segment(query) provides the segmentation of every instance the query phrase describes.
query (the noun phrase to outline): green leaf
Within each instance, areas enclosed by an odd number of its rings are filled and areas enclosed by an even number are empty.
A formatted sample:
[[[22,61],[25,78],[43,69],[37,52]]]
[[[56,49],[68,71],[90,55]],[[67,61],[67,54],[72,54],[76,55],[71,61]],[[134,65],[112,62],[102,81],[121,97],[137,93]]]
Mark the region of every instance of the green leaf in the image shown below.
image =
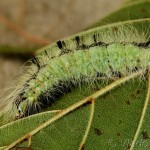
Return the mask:
[[[125,2],[125,4],[130,4],[138,2],[146,2],[148,0],[127,0],[129,1]]]
[[[150,17],[150,0],[137,0],[139,1],[135,1],[131,2],[118,10],[105,17],[99,21],[95,23],[89,27],[87,27],[89,28],[87,29],[92,28],[104,25],[113,23],[118,22],[133,20],[137,19],[148,18]]]
[[[23,47],[16,47],[5,45],[0,45],[0,55],[3,56],[9,56],[10,54],[11,58],[13,56],[21,56],[19,57],[27,59],[28,57],[28,59],[32,57],[30,56],[33,56],[33,52],[35,52],[35,50],[39,47],[25,47],[27,48]]]
[[[122,149],[126,149],[130,146],[137,128],[145,100],[147,86],[145,81],[138,85],[140,79],[136,79],[138,80],[128,82],[120,88],[118,88],[109,93],[106,94],[102,97],[97,99],[94,105],[94,114],[92,113],[91,104],[84,105],[56,121],[52,124],[46,127],[41,129],[38,133],[32,136],[30,148],[33,149],[53,149],[59,150],[78,149],[78,148],[82,141],[82,139],[86,132],[86,129],[89,123],[90,116],[94,115],[90,126],[90,130],[84,146],[85,149],[92,149],[99,150],[114,149],[118,150]],[[0,128],[1,139],[0,143],[0,147],[3,147],[20,138],[25,134],[31,131],[38,126],[49,119],[54,116],[51,112],[45,112],[11,123]],[[50,107],[54,110],[67,108],[69,106],[77,102],[81,99],[91,94],[101,88],[105,85],[99,82],[99,83],[92,85],[85,85],[80,88],[74,89],[71,93],[67,94]],[[144,124],[139,136],[137,143],[136,148],[142,149],[146,149],[150,144],[150,140],[148,136],[150,135],[150,110],[147,110],[146,118],[144,120]],[[27,147],[27,140],[20,145],[17,147]]]

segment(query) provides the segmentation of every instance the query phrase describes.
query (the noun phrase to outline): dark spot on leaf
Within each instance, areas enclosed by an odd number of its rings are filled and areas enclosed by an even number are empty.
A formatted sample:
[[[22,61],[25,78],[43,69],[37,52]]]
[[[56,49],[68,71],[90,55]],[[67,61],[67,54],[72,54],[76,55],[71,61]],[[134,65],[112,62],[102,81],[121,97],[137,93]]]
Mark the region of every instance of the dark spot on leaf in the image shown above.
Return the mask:
[[[28,138],[26,138],[22,141],[28,141]]]
[[[136,99],[136,95],[135,94],[131,94],[131,98],[134,99]]]
[[[120,136],[122,134],[119,132],[117,132],[117,136]]]
[[[122,124],[122,122],[123,121],[119,120],[119,124]]]
[[[148,133],[143,131],[142,133],[143,137],[143,139],[149,139],[149,137]]]
[[[84,144],[81,146],[81,150],[84,150],[85,149],[85,145]]]
[[[136,94],[140,94],[141,92],[141,90],[137,90],[136,93]]]
[[[130,149],[131,145],[129,144],[127,144],[127,149]]]
[[[141,11],[142,13],[146,13],[147,12],[146,9],[142,8]]]
[[[127,99],[126,104],[130,105],[130,101],[128,100]]]
[[[95,100],[92,98],[90,98],[87,103],[90,104]]]
[[[99,136],[103,134],[103,133],[100,129],[96,128],[94,128],[94,130],[95,134]]]
[[[102,116],[98,115],[99,118]]]

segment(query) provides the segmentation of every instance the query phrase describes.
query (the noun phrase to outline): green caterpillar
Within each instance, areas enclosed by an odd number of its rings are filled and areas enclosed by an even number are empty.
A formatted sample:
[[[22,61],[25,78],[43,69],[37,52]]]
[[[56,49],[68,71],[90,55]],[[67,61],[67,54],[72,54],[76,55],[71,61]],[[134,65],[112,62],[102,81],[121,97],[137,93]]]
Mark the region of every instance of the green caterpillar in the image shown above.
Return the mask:
[[[137,32],[137,30],[131,26],[120,26],[117,28],[112,27],[108,30],[100,30],[100,28],[97,28],[86,31],[64,40],[56,42],[41,50],[38,53],[35,57],[31,59],[31,66],[27,69],[26,73],[22,76],[15,87],[14,91],[4,98],[3,102],[2,107],[0,107],[1,114],[5,119],[9,120],[13,120],[16,118],[20,118],[37,112],[41,109],[47,107],[54,101],[63,93],[68,92],[71,88],[75,86],[79,86],[83,82],[93,82],[102,77],[108,79],[116,77],[121,77],[129,75],[138,70],[141,69],[145,71],[149,69],[150,65],[150,45],[149,34]]]

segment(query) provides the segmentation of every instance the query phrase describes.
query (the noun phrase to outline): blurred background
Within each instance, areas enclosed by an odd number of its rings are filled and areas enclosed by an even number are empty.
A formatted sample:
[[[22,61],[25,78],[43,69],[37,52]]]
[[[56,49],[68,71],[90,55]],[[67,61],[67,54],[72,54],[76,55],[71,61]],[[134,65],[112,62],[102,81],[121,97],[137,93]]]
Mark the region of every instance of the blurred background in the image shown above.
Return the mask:
[[[64,0],[0,0],[0,91],[8,86],[21,72],[21,68],[27,59],[31,57],[36,49],[53,42],[57,40],[65,37],[79,32],[87,27],[91,24],[105,16],[120,7],[126,0]]]

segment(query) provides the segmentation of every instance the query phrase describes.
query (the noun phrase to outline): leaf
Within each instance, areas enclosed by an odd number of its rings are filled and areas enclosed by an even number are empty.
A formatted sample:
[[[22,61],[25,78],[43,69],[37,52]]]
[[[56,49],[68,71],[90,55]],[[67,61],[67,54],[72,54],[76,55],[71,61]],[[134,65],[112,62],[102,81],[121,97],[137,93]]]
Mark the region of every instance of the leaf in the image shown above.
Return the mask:
[[[16,141],[15,145],[18,149],[18,147],[35,149],[51,149],[58,150],[81,149],[107,150],[108,149],[112,150],[129,149],[135,139],[134,149],[144,150],[149,149],[150,145],[150,120],[149,122],[150,114],[150,104],[146,105],[149,99],[146,99],[147,91],[147,81],[139,79],[134,79],[118,88],[100,97],[100,95],[96,96],[97,100],[88,98],[86,100],[85,97],[91,95],[99,90],[102,91],[107,89],[107,92],[111,90],[111,88],[103,88],[106,86],[102,80],[94,84],[85,84],[78,88],[73,89],[70,93],[66,94],[61,98],[59,99],[45,112],[38,114],[16,121],[10,123],[1,127],[0,128],[0,147],[3,149],[8,148],[6,147]],[[150,19],[136,19],[138,20],[126,21],[112,24],[99,27],[101,31],[110,30],[122,26],[131,25],[139,31],[142,32],[149,32],[149,27]],[[141,131],[137,132],[137,130],[140,124],[140,119],[142,122],[142,126]],[[115,80],[114,86],[119,85],[120,82],[116,83],[119,80]],[[53,114],[48,110],[59,110]],[[135,138],[135,133],[139,133],[138,134],[138,139]],[[146,115],[143,115],[143,110],[146,110]],[[142,121],[141,116],[145,116]],[[84,35],[84,32],[80,33]],[[109,81],[108,83],[113,81]],[[49,122],[49,124],[45,123]]]
[[[105,17],[99,21],[95,23],[89,27],[87,29],[96,27],[101,26],[108,24],[120,22],[124,21],[128,21],[137,19],[148,18],[150,17],[150,0],[136,0],[138,1],[134,1],[127,4],[118,10]]]
[[[5,56],[10,56],[8,55],[14,56],[18,56],[16,55],[23,57],[24,58],[28,58],[29,59],[32,55],[33,57],[33,52],[38,48],[36,47],[25,47],[27,48],[21,47],[16,47],[10,46],[6,45],[8,46],[4,45],[0,45],[0,55]]]
[[[145,100],[146,90],[146,81],[138,85],[139,79],[128,82],[120,88],[116,89],[102,97],[96,100],[94,105],[94,117],[90,126],[90,131],[86,140],[86,145],[85,143],[83,147],[86,149],[100,149],[104,150],[109,149],[127,149],[131,143],[138,125],[140,116],[142,111]],[[92,114],[93,116],[91,105],[93,104],[87,104],[79,108],[56,121],[45,128],[43,128],[36,134],[32,136],[30,148],[33,149],[55,149],[60,150],[77,149],[81,143],[82,139],[85,134],[87,125],[89,124],[89,119]],[[49,120],[53,116],[51,112],[45,112],[11,123],[0,128],[1,137],[0,147],[3,147],[7,145],[31,131],[45,121]],[[100,83],[93,85],[85,85],[80,88],[74,90],[68,94],[63,97],[53,105],[52,105],[51,109],[63,109],[77,102],[81,99],[97,91],[98,90],[94,88],[104,87],[104,84]],[[150,145],[150,139],[145,135],[150,136],[150,126],[146,123],[150,123],[149,119],[150,115],[150,111],[147,111],[146,117],[144,121],[146,124],[141,131],[138,141],[140,141],[144,145],[137,144],[136,147],[144,149]],[[27,141],[23,142],[25,143],[17,146],[20,147],[27,147]]]
[[[125,2],[125,4],[130,4],[138,2],[146,2],[148,0],[127,0],[129,1]]]

